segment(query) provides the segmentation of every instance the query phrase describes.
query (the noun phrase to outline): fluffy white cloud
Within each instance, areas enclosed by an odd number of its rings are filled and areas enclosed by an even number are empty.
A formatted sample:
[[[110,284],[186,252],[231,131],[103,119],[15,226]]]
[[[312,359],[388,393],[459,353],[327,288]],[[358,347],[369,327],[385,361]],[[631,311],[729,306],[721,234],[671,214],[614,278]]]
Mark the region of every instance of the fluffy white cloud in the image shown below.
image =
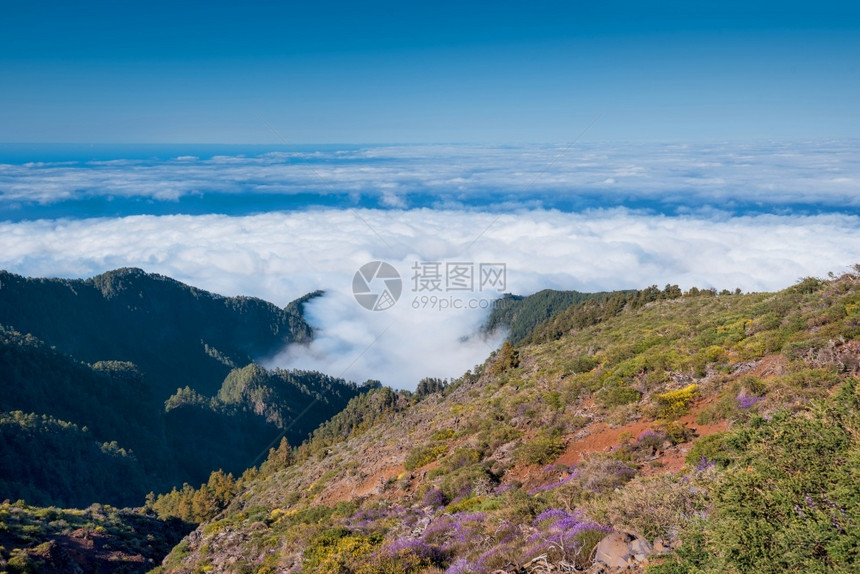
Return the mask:
[[[356,380],[376,378],[394,386],[412,388],[422,376],[457,376],[484,358],[500,342],[473,336],[488,311],[413,309],[414,298],[429,294],[412,292],[412,264],[423,261],[500,262],[507,264],[507,291],[526,294],[548,287],[589,291],[644,287],[651,284],[770,290],[785,287],[803,276],[826,274],[860,261],[860,217],[849,215],[786,216],[656,216],[620,209],[573,214],[535,209],[506,214],[419,209],[415,210],[323,210],[238,217],[215,215],[193,216],[136,216],[112,219],[51,220],[0,224],[0,267],[23,275],[82,277],[123,266],[139,266],[219,293],[255,295],[283,305],[309,291],[324,288],[328,295],[309,304],[309,318],[319,332],[309,348],[292,348],[271,359],[276,365],[316,369]],[[394,309],[371,313],[356,303],[351,292],[353,275],[360,266],[375,259],[393,263],[404,279],[404,292]],[[465,294],[465,300],[485,298],[489,293]]]

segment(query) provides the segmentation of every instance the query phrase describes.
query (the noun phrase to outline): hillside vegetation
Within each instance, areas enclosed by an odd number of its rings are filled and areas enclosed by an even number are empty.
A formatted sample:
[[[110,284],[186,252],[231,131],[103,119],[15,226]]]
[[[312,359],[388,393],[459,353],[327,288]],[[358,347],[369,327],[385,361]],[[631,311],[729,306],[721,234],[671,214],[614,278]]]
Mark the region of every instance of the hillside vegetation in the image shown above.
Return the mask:
[[[259,468],[250,469],[228,487],[236,494],[214,501],[210,517],[171,551],[160,572],[302,572],[343,573],[608,571],[592,559],[612,559],[603,545],[611,536],[631,541],[623,566],[653,572],[855,572],[860,570],[860,418],[860,276],[851,273],[828,280],[806,279],[779,293],[745,294],[657,287],[585,301],[551,317],[516,345],[508,345],[449,385],[428,383],[421,394],[377,388],[359,396],[297,448],[282,443]],[[149,501],[162,516],[180,515],[195,498],[214,500],[215,486]]]
[[[179,520],[162,521],[153,516],[126,509],[119,509],[106,505],[96,504],[82,510],[69,510],[52,507],[44,508],[32,507],[20,501],[12,504],[7,501],[0,503],[0,572],[15,574],[41,573],[72,574],[89,572],[140,574],[150,571],[189,529]]]

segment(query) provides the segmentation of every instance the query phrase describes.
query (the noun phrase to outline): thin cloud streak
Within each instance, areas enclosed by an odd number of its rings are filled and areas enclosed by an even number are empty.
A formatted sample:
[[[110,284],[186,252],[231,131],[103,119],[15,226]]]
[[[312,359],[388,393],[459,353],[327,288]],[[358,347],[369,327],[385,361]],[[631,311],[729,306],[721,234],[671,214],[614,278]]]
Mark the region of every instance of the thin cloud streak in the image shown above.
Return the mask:
[[[101,198],[144,198],[166,203],[208,194],[291,196],[310,193],[318,197],[343,196],[357,206],[364,197],[385,208],[434,207],[476,207],[485,210],[498,203],[502,212],[507,204],[574,210],[584,207],[632,206],[646,201],[658,210],[679,213],[712,209],[734,212],[745,209],[786,211],[798,206],[860,209],[860,164],[853,139],[794,143],[696,145],[578,144],[571,150],[556,146],[510,147],[448,146],[395,146],[293,153],[273,152],[250,157],[222,155],[203,159],[185,156],[162,160],[119,160],[92,162],[0,164],[0,202],[36,205]]]

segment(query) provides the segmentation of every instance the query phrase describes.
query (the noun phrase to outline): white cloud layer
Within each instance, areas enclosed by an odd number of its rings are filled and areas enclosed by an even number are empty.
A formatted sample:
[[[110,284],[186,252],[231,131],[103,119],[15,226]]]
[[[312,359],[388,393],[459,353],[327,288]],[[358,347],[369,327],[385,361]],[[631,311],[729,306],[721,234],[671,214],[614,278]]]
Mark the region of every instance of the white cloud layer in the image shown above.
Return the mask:
[[[292,195],[300,193],[351,195],[356,203],[360,197],[374,197],[380,207],[451,207],[474,204],[483,198],[523,205],[564,208],[568,201],[574,208],[631,205],[642,202],[694,211],[709,208],[737,211],[737,207],[810,205],[842,208],[860,208],[860,168],[853,139],[791,143],[683,145],[627,144],[579,144],[575,146],[489,147],[465,146],[396,146],[295,153],[277,152],[248,157],[242,155],[205,158],[181,155],[172,159],[0,164],[0,201],[43,204],[92,198],[144,198],[167,202],[207,193]]]
[[[317,329],[317,339],[307,348],[291,348],[272,360],[275,365],[314,369],[360,381],[373,377],[395,387],[412,388],[424,376],[454,377],[482,360],[500,341],[472,337],[487,311],[436,311],[412,309],[413,298],[427,293],[413,293],[410,268],[415,261],[502,262],[507,265],[507,291],[526,294],[545,288],[572,289],[587,291],[645,287],[649,284],[773,290],[788,286],[802,276],[839,272],[860,259],[860,217],[851,215],[714,217],[656,216],[619,209],[572,214],[538,209],[505,214],[419,209],[415,210],[324,210],[237,217],[217,215],[191,216],[136,216],[113,219],[48,220],[0,224],[0,268],[30,276],[84,277],[118,267],[135,266],[226,295],[255,295],[282,305],[310,291],[323,288],[328,294],[308,306],[309,319]],[[371,313],[357,304],[351,293],[353,275],[360,266],[371,260],[386,260],[397,267],[404,279],[404,293],[394,309]]]

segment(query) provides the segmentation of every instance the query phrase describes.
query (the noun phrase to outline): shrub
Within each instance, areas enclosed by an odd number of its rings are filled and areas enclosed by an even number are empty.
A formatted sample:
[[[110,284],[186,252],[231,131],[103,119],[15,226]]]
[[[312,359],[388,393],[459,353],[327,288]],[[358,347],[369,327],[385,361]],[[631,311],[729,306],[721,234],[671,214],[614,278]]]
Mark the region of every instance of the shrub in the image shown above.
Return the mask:
[[[481,452],[473,448],[467,447],[459,447],[447,456],[444,462],[444,466],[447,470],[451,471],[480,462],[482,456]]]
[[[354,570],[355,574],[408,574],[424,572],[431,568],[444,566],[447,560],[447,553],[437,546],[428,544],[420,539],[402,538],[395,541],[365,561]]]
[[[635,476],[636,470],[619,459],[603,454],[592,454],[577,465],[576,469],[567,477],[555,484],[540,490],[547,490],[549,499],[572,511],[583,501],[592,499],[596,496],[620,487]]]
[[[450,439],[455,435],[455,431],[452,429],[438,429],[431,434],[431,439],[435,441],[442,441]]]
[[[693,438],[693,432],[680,422],[674,421],[666,423],[662,426],[662,430],[665,434],[667,439],[674,445],[685,443]]]
[[[656,395],[655,399],[657,404],[657,417],[670,420],[675,419],[685,414],[689,411],[689,406],[692,400],[697,396],[699,388],[697,384],[691,384],[684,388]]]
[[[449,502],[445,495],[444,491],[438,488],[430,488],[425,494],[422,502],[423,506],[430,506],[436,508],[444,506]]]
[[[521,437],[523,433],[522,431],[497,422],[488,429],[482,431],[476,436],[484,453],[489,453],[493,452],[502,445]]]
[[[533,439],[525,441],[518,447],[515,457],[517,461],[526,464],[547,464],[554,461],[561,453],[564,448],[564,442],[559,433],[555,431],[542,430],[537,433]]]
[[[467,495],[450,503],[446,508],[446,512],[453,514],[473,511],[482,506],[485,500],[483,498],[475,496]]]
[[[594,370],[600,364],[596,357],[592,356],[579,356],[570,361],[567,366],[574,373],[585,373]]]
[[[689,571],[704,569],[715,572],[831,572],[844,573],[860,571],[860,552],[857,545],[857,526],[860,522],[860,491],[856,488],[860,467],[860,384],[851,378],[832,399],[815,405],[804,414],[776,413],[770,421],[754,416],[749,426],[727,434],[724,439],[732,454],[732,464],[711,489],[711,512],[699,535],[685,540],[686,553],[679,555],[677,565]]]
[[[472,493],[476,486],[485,484],[494,485],[497,481],[496,477],[482,464],[476,464],[463,467],[446,475],[442,483],[442,489],[445,493],[448,499],[455,501],[464,498]]]
[[[722,432],[700,438],[693,443],[685,458],[686,465],[694,468],[699,466],[704,459],[705,463],[714,463],[724,469],[731,460],[726,442],[727,432]]]
[[[662,447],[663,444],[667,439],[665,432],[657,430],[648,429],[639,434],[636,438],[635,448],[638,450],[647,451],[652,451]]]
[[[304,551],[303,572],[309,572],[327,574],[337,574],[354,569],[358,565],[372,552],[379,546],[382,540],[382,536],[376,533],[368,535],[353,533],[345,528],[333,528],[323,532],[311,541]]]
[[[635,470],[623,462],[609,456],[598,454],[592,454],[577,465],[578,475],[578,483],[584,491],[591,492],[595,494],[614,489],[624,484],[635,475]]]
[[[552,391],[546,394],[543,399],[546,404],[554,409],[558,410],[563,407],[563,403],[561,393],[557,391]]]
[[[430,463],[437,459],[447,451],[447,445],[434,445],[423,445],[416,447],[410,451],[404,462],[405,469],[410,471]]]
[[[639,401],[641,397],[641,393],[625,384],[616,382],[605,387],[596,395],[596,400],[605,407],[619,406],[634,403]]]
[[[520,361],[518,352],[509,341],[505,341],[491,366],[490,373],[498,375],[515,368],[518,366]]]
[[[633,532],[652,541],[657,537],[668,539],[674,538],[681,529],[705,508],[706,498],[701,484],[693,485],[691,481],[671,475],[662,475],[652,478],[637,478],[626,484],[621,491],[594,503],[590,511],[599,519],[610,523],[614,528]]]
[[[792,291],[803,294],[811,294],[823,287],[825,281],[814,277],[804,277],[797,284],[789,289]]]

